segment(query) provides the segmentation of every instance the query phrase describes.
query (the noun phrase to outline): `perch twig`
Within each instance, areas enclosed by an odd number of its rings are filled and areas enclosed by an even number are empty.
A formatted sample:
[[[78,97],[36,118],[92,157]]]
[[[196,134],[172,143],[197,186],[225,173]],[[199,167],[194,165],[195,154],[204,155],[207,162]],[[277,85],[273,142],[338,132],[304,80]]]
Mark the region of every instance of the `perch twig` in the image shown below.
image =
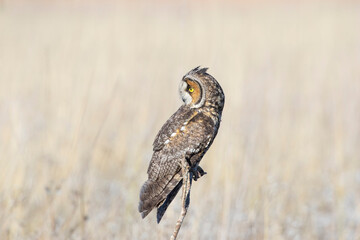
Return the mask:
[[[176,239],[186,214],[190,201],[190,193],[192,181],[192,173],[189,169],[189,165],[188,164],[184,164],[183,169],[183,177],[182,196],[182,210],[179,218],[176,223],[174,231],[170,239],[170,240],[174,240]]]

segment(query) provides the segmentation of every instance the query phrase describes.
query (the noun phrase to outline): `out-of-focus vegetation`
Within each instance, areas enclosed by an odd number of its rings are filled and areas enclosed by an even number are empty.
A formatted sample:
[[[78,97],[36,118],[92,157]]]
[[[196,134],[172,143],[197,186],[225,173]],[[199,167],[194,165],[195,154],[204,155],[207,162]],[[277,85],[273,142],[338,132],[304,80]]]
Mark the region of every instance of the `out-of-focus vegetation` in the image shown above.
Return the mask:
[[[357,239],[360,235],[360,33],[360,6],[354,2],[338,3],[275,4],[195,3],[185,1],[177,4],[147,2],[67,5],[13,5],[3,1],[0,7],[0,239],[168,239],[180,212],[179,198],[170,206],[161,224],[157,225],[153,212],[143,221],[137,211],[139,189],[144,181],[155,135],[165,121],[181,104],[177,90],[181,76],[197,65],[210,67],[209,72],[218,79],[227,97],[221,128],[213,145],[202,161],[202,167],[209,173],[193,184],[190,208],[180,233],[179,239]]]

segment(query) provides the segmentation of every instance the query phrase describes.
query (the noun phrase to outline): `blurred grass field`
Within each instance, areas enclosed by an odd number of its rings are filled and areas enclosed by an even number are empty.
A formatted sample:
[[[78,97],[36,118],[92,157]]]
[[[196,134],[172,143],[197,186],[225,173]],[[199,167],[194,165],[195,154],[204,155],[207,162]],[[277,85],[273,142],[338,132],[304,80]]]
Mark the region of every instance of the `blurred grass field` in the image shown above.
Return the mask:
[[[143,221],[137,211],[139,189],[146,179],[146,172],[152,153],[152,142],[164,122],[182,103],[178,94],[178,82],[186,72],[198,65],[209,67],[209,72],[218,79],[226,95],[226,102],[219,134],[201,164],[208,174],[193,185],[189,211],[179,235],[181,239],[360,239],[360,4],[353,2],[326,2],[295,4],[277,4],[193,3],[185,1],[174,4],[141,1],[134,3],[46,6],[39,4],[0,4],[0,239],[169,239],[180,211],[179,197],[171,206],[158,226],[153,212]]]

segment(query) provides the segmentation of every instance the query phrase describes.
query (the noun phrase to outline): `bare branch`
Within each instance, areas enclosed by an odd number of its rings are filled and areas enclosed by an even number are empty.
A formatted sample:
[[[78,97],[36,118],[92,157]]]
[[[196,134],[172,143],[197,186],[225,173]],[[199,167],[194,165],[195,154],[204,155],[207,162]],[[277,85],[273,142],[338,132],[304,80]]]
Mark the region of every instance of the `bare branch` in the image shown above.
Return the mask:
[[[182,196],[182,210],[179,218],[177,222],[173,233],[170,239],[170,240],[174,240],[178,237],[177,236],[182,224],[187,212],[188,207],[190,203],[190,193],[192,181],[192,173],[193,172],[189,171],[189,166],[187,165],[188,166],[183,166],[183,177]]]

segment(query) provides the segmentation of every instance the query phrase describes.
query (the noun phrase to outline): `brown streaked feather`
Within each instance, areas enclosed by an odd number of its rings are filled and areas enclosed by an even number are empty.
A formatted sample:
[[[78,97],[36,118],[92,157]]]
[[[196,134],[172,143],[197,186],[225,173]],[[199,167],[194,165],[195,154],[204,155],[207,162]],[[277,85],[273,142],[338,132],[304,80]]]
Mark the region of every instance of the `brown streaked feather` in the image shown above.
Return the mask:
[[[151,211],[155,207],[157,207],[164,202],[165,199],[181,180],[180,172],[172,176],[168,175],[157,181],[147,180],[141,189],[140,196],[140,201],[138,209],[141,214],[142,218],[145,218]]]
[[[162,127],[155,139],[153,145],[153,150],[156,151],[160,151],[164,146],[165,141],[169,139],[172,133],[181,128],[184,122],[187,122],[193,118],[197,113],[195,110],[191,109],[187,106],[186,105],[182,105],[166,122]]]
[[[180,172],[180,164],[182,160],[186,158],[190,159],[191,165],[195,164],[199,162],[209,146],[212,136],[211,132],[213,132],[214,124],[210,118],[202,113],[197,113],[188,121],[185,130],[174,136],[169,144],[165,144],[161,150],[154,152],[148,171],[149,178],[142,187],[140,194],[139,213],[140,211],[144,218],[153,208],[165,204],[159,211],[159,221],[178,191],[174,190],[182,179]],[[173,195],[169,196],[170,192]]]
[[[161,223],[160,222],[168,207],[171,203],[172,201],[176,196],[178,192],[182,186],[183,180],[181,180],[173,189],[167,196],[164,202],[158,207],[157,212],[157,223]]]

